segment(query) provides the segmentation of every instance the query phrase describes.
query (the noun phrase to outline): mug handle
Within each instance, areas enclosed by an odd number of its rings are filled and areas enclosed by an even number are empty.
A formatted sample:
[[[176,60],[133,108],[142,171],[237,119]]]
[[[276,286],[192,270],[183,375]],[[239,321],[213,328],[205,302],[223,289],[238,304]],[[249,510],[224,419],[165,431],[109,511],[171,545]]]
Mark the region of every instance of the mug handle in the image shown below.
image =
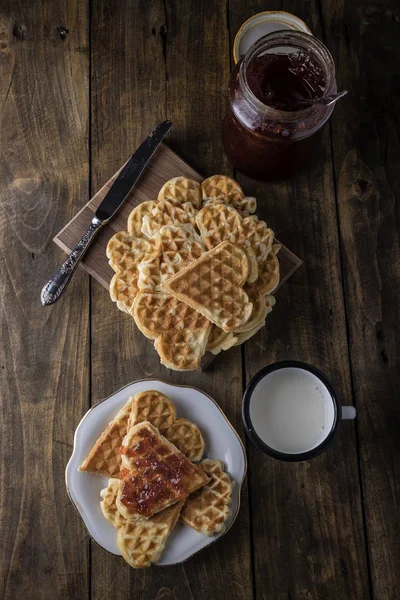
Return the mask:
[[[342,415],[342,420],[351,420],[355,419],[356,415],[356,411],[355,407],[351,406],[343,406],[341,407]]]

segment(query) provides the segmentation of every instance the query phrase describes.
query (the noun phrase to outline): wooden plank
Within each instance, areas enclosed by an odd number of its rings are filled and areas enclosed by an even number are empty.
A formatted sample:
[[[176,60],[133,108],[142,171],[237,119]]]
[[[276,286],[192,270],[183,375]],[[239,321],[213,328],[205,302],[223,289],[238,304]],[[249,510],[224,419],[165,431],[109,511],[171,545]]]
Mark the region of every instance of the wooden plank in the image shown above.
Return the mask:
[[[2,598],[60,599],[67,598],[85,598],[88,594],[86,530],[68,499],[65,487],[64,470],[72,448],[73,432],[87,406],[88,392],[88,286],[81,273],[71,285],[70,294],[61,300],[56,307],[44,309],[40,304],[39,295],[41,286],[60,261],[60,254],[51,242],[54,232],[71,217],[88,194],[88,25],[87,4],[74,0],[46,2],[3,2],[0,19],[0,84],[1,114],[0,137],[0,280],[2,353],[0,375],[1,414],[0,452],[2,463],[0,471],[0,546],[1,550],[0,585]],[[69,30],[64,40],[56,28],[64,24]]]
[[[118,213],[101,231],[80,265],[108,290],[113,272],[106,257],[106,247],[109,240],[117,231],[126,230],[126,224],[131,210],[141,202],[156,198],[161,187],[169,179],[181,175],[200,181],[202,177],[165,144],[158,150],[137,186],[128,197]],[[119,173],[120,168],[99,190],[89,201],[54,238],[55,243],[68,253],[73,249],[86,230],[98,206],[107,193]],[[281,277],[280,286],[301,266],[301,261],[287,248],[283,246],[279,254]]]
[[[219,172],[229,172],[229,166],[222,159],[220,127],[224,105],[223,94],[229,74],[229,54],[225,3],[215,2],[210,9],[210,2],[182,2],[166,6],[166,14],[161,3],[133,3],[126,0],[114,5],[112,22],[107,17],[108,2],[102,0],[94,4],[92,25],[94,88],[93,107],[93,187],[97,190],[102,181],[111,176],[156,122],[168,117],[176,124],[168,143],[198,170],[207,175]],[[119,558],[110,556],[96,546],[92,547],[92,598],[140,598],[144,600],[172,596],[175,600],[200,599],[238,600],[251,598],[250,555],[248,533],[248,509],[244,492],[239,518],[226,537],[182,566],[167,569],[153,568],[144,572],[134,572]],[[93,402],[99,400],[130,381],[152,375],[175,383],[189,383],[203,389],[216,399],[236,426],[241,426],[240,410],[242,385],[240,351],[235,349],[207,373],[179,374],[162,369],[147,340],[137,331],[132,318],[122,314],[110,302],[108,292],[95,283],[92,295],[93,316],[92,369]],[[122,106],[117,102],[120,97],[127,99]],[[206,128],[203,115],[208,114]],[[112,93],[113,103],[107,98]]]
[[[398,111],[400,91],[395,82],[400,79],[399,44],[399,4],[393,1],[365,2],[356,5],[339,1],[328,5],[324,11],[324,29],[337,66],[337,75],[341,87],[350,90],[346,100],[337,107],[332,122],[334,171],[337,188],[343,261],[342,273],[344,282],[350,345],[350,357],[354,398],[358,412],[358,433],[368,546],[373,596],[378,600],[400,597],[400,527],[399,504],[400,491],[399,400],[400,378],[399,321],[400,291],[399,204],[399,132]]]
[[[291,598],[320,598],[336,600],[340,598],[364,599],[369,597],[368,576],[358,473],[355,427],[353,423],[345,423],[332,448],[323,455],[305,463],[283,463],[266,457],[251,445],[249,449],[251,469],[250,482],[253,529],[255,587],[256,597],[277,600]],[[246,381],[266,364],[283,359],[297,359],[316,365],[331,376],[346,404],[351,402],[351,392],[345,318],[340,276],[340,260],[334,187],[331,159],[329,129],[326,128],[316,164],[293,180],[283,183],[265,184],[239,179],[251,190],[264,208],[263,217],[280,232],[280,236],[303,260],[303,266],[280,291],[275,308],[267,320],[267,326],[245,347]],[[317,2],[288,2],[284,8],[303,18],[317,35],[321,37]],[[235,0],[231,4],[232,38],[244,19],[266,7],[264,3]],[[269,10],[281,9],[281,3],[273,2],[268,5]]]

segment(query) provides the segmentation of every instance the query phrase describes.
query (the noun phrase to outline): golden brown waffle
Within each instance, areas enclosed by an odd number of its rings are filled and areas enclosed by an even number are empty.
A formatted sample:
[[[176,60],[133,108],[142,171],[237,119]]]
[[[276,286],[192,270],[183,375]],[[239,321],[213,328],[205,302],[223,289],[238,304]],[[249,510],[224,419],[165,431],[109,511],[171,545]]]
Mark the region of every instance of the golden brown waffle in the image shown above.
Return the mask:
[[[222,241],[228,240],[241,246],[246,253],[248,259],[249,265],[248,283],[254,283],[258,277],[258,267],[256,254],[252,247],[243,234],[242,227],[243,219],[237,210],[233,207],[227,204],[219,203],[212,203],[203,207],[196,217],[196,222],[207,250],[214,248]]]
[[[259,272],[257,259],[254,249],[249,245],[239,245],[244,251],[247,257],[249,266],[249,271],[247,279],[248,284],[254,283],[258,278]]]
[[[274,238],[274,232],[268,227],[264,221],[260,221],[255,215],[243,218],[241,225],[241,240],[243,237],[245,241],[244,243],[251,246],[256,254],[257,262],[260,263],[266,260],[271,249]]]
[[[187,223],[194,224],[197,211],[190,202],[181,203],[177,200],[173,199],[165,199],[158,202],[151,212],[151,215],[144,215],[142,223],[142,233],[148,237],[152,237],[163,225],[181,225]]]
[[[193,262],[166,281],[163,285],[164,290],[200,313],[227,332],[234,331],[249,320],[252,310],[252,304],[242,287],[248,276],[248,261],[246,255],[241,248],[230,242],[225,241]]]
[[[210,478],[209,483],[189,496],[181,512],[181,518],[183,522],[204,535],[210,536],[223,530],[226,522],[231,514],[230,508],[232,497],[233,483],[228,474],[224,472],[224,466],[222,462],[218,460],[211,460],[207,459],[201,462],[202,468]]]
[[[158,391],[154,390],[146,390],[135,395],[131,404],[131,410],[128,422],[128,429],[141,422],[148,421],[162,433],[167,428],[176,420],[176,409],[169,397]]]
[[[254,329],[258,324],[263,315],[266,304],[266,296],[263,294],[253,290],[247,290],[248,296],[253,306],[251,315],[247,322],[243,325],[235,329],[235,334],[240,333]]]
[[[182,204],[189,202],[193,205],[194,208],[199,209],[202,201],[200,183],[182,176],[171,179],[166,182],[161,189],[158,195],[158,200],[161,201],[165,199],[171,199],[179,201]]]
[[[255,198],[245,196],[239,184],[228,176],[216,175],[205,180],[200,184],[184,177],[177,177],[166,182],[159,193],[157,201],[147,201],[137,206],[131,213],[128,220],[128,232],[120,232],[111,239],[107,251],[111,265],[115,272],[110,284],[110,295],[120,309],[131,314],[142,332],[152,340],[164,366],[176,370],[192,370],[199,367],[201,358],[207,348],[215,354],[236,344],[249,331],[258,330],[261,312],[261,295],[271,293],[279,284],[279,262],[277,258],[278,245],[272,247],[274,235],[265,223],[252,214],[256,208]],[[247,278],[244,284],[232,280],[233,266],[222,261],[222,255],[217,258],[219,273],[210,268],[208,277],[204,265],[211,260],[206,253],[226,241],[237,247],[236,254],[246,255]],[[182,288],[174,291],[168,286],[178,286],[178,281]],[[194,270],[201,265],[201,278]],[[139,291],[143,293],[133,307]],[[211,324],[216,325],[210,337]],[[193,286],[191,290],[185,288],[188,283]]]
[[[185,419],[176,419],[176,412],[175,407],[169,398],[160,392],[153,390],[148,390],[130,398],[107,427],[95,443],[88,456],[81,466],[80,470],[113,477],[118,476],[121,465],[120,448],[124,437],[131,426],[143,421],[148,421],[160,430],[167,439],[172,442],[191,460],[200,460],[204,453],[204,441],[200,432],[196,425]]]
[[[203,181],[201,185],[202,192],[203,204],[210,202],[222,202],[233,205],[238,210],[250,213],[254,213],[257,207],[256,199],[252,197],[245,197],[242,189],[236,181],[224,175],[215,175]]]
[[[132,210],[128,218],[127,225],[128,233],[137,237],[142,237],[142,230],[141,232],[143,216],[150,215],[152,211],[156,204],[156,201],[146,201],[141,203]]]
[[[161,433],[172,443],[188,458],[193,461],[200,461],[204,454],[205,444],[199,428],[194,423],[187,419],[183,418],[179,418]]]
[[[206,249],[209,250],[215,247],[221,242],[225,240],[238,241],[237,239],[232,239],[240,230],[242,219],[239,213],[234,207],[227,204],[219,203],[211,203],[202,208],[196,216],[196,223],[204,242]]]
[[[121,448],[121,462],[120,481],[117,494],[116,505],[121,514],[128,519],[147,518],[174,504],[183,500],[191,493],[207,483],[209,479],[201,468],[190,461],[149,422],[142,422],[132,427],[124,437]]]
[[[204,243],[191,224],[187,224],[182,226],[165,226],[161,228],[157,235],[161,249],[160,266],[161,283],[191,262],[199,258],[205,252]]]
[[[280,276],[280,271],[279,262],[277,255],[281,247],[279,244],[274,244],[265,261],[258,264],[258,277],[252,285],[249,285],[249,280],[245,286],[246,292],[253,290],[260,293],[269,294],[275,290],[279,284]]]
[[[121,461],[120,448],[122,440],[126,434],[128,422],[131,412],[133,397],[130,397],[127,403],[123,406],[98,439],[87,457],[79,468],[79,470],[93,473],[110,477],[117,477],[120,471]]]
[[[100,495],[102,499],[100,503],[100,506],[104,516],[114,527],[118,528],[123,526],[126,522],[126,518],[121,514],[117,508],[116,503],[116,499],[119,483],[120,482],[119,478],[110,478],[107,487],[101,490]]]
[[[267,316],[271,311],[276,302],[274,297],[269,295],[265,299],[265,306],[263,312],[262,312],[258,321],[251,330],[243,332],[235,333],[236,342],[232,345],[236,346],[241,345],[252,337],[265,325],[265,321]]]
[[[153,257],[157,256],[160,250],[155,240],[135,237],[126,232],[119,232],[112,237],[108,243],[106,252],[109,259],[109,263],[115,273],[110,283],[110,295],[112,300],[117,303],[118,308],[124,312],[128,312],[137,293],[138,289],[138,265],[144,259],[149,260]]]
[[[174,444],[186,457],[193,461],[199,461],[203,457],[205,445],[203,438],[199,429],[193,422],[183,418],[176,419],[176,409],[170,399],[163,394],[154,390],[150,390],[136,395],[133,400],[128,426],[128,430],[135,425],[143,421],[147,421],[157,428],[162,435],[170,442]]]
[[[219,327],[213,323],[211,330],[208,340],[206,350],[211,352],[215,355],[219,354],[222,350],[226,350],[232,347],[235,343],[236,339],[233,333],[228,333],[223,330]]]
[[[139,265],[139,278],[138,285],[140,290],[145,291],[156,291],[160,289],[161,283],[177,272],[190,262],[200,257],[204,252],[204,243],[191,224],[186,224],[179,226],[164,226],[155,234],[154,238],[160,248],[160,255],[147,261],[143,260]]]
[[[160,356],[162,364],[175,370],[192,370],[197,368],[205,351],[208,337],[212,324],[202,315],[192,308],[168,294],[162,293],[152,293],[138,292],[130,312],[141,332],[150,339],[155,340],[155,347]]]
[[[141,568],[148,567],[153,563],[158,561],[165,547],[166,542],[178,519],[183,505],[183,500],[147,519],[142,518],[134,521],[126,521],[124,525],[118,529],[117,542],[121,554],[128,564],[134,568]]]

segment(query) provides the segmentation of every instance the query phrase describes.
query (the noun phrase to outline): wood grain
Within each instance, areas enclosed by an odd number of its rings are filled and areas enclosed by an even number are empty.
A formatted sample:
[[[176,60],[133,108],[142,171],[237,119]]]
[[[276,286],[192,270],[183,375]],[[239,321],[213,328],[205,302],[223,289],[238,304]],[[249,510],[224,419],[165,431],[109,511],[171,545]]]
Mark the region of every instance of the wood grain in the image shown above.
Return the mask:
[[[352,423],[344,423],[340,434],[331,448],[324,454],[307,463],[282,463],[266,457],[253,447],[249,448],[254,557],[255,590],[257,599],[300,599],[311,598],[364,600],[369,597],[368,577],[358,473],[355,427]],[[281,237],[303,260],[303,268],[296,273],[281,290],[277,304],[255,343],[247,343],[245,349],[246,381],[266,364],[282,359],[296,359],[318,366],[332,378],[346,404],[351,402],[351,392],[343,298],[340,280],[340,259],[334,184],[331,162],[329,129],[325,129],[322,145],[318,148],[316,164],[308,167],[307,172],[286,183],[264,184],[239,178],[259,199],[265,220],[279,231]],[[284,8],[303,18],[317,35],[321,37],[317,3],[288,2]],[[251,6],[243,12],[244,2],[231,2],[232,34],[239,27],[242,20],[263,9],[263,2],[250,2]],[[271,2],[269,9],[280,9],[280,2]]]
[[[92,109],[94,127],[92,145],[94,188],[111,176],[158,121],[168,117],[176,124],[168,143],[198,170],[205,174],[229,171],[228,165],[221,161],[222,153],[219,130],[223,109],[223,90],[229,75],[229,52],[224,3],[212,2],[212,16],[209,2],[190,2],[168,3],[165,12],[161,2],[133,3],[127,2],[114,3],[112,24],[106,18],[109,2],[98,2],[92,14],[92,62],[96,79]],[[177,600],[198,599],[248,599],[251,595],[250,554],[248,534],[248,511],[245,490],[240,516],[226,537],[182,566],[136,573],[120,559],[106,555],[100,548],[92,547],[92,598],[104,598],[112,591],[114,598],[173,598]],[[99,400],[122,385],[139,378],[154,376],[171,382],[191,384],[200,387],[216,399],[237,427],[241,425],[240,411],[242,380],[240,351],[236,349],[205,374],[198,373],[186,374],[171,373],[160,366],[159,359],[149,343],[136,329],[132,318],[119,312],[110,302],[108,292],[94,283],[92,293],[93,320],[92,365],[93,402]],[[118,72],[118,86],[134,96],[127,106],[108,105],[106,97],[114,82],[100,74]],[[200,104],[209,116],[206,129],[199,118]],[[107,123],[110,134],[102,127],[103,120],[99,115],[107,105]],[[207,65],[212,62],[216,73],[209,76]],[[193,142],[201,139],[201,149]],[[129,127],[129,122],[135,122],[135,128]],[[175,98],[179,92],[181,97],[178,103]],[[199,81],[204,82],[204,87],[200,90]],[[113,27],[113,23],[119,23],[121,28]],[[113,367],[105,370],[105,364]]]
[[[400,595],[399,432],[399,340],[400,252],[399,243],[399,4],[395,0],[3,0],[0,10],[0,599],[54,600],[394,600]],[[220,172],[235,175],[223,154],[220,125],[229,80],[231,43],[243,20],[262,10],[289,10],[305,20],[319,39],[324,39],[336,60],[339,87],[350,90],[339,104],[327,129],[315,165],[289,183],[263,184],[239,178],[246,192],[257,196],[261,214],[304,263],[280,292],[265,329],[244,348],[222,353],[206,373],[174,374],[160,366],[158,356],[128,317],[109,303],[107,264],[102,262],[101,287],[82,272],[77,273],[67,293],[53,308],[44,309],[39,302],[40,287],[64,257],[50,240],[84,206],[73,229],[64,230],[56,240],[65,250],[77,241],[93,214],[84,204],[108,180],[161,119],[171,118],[175,126],[166,144],[182,158],[177,175],[188,167],[205,176]],[[87,531],[67,498],[63,473],[72,448],[73,431],[91,401],[93,404],[132,380],[152,376],[176,383],[194,384],[215,398],[240,433],[242,385],[264,364],[283,358],[297,358],[315,364],[332,377],[345,405],[354,401],[359,412],[355,423],[345,423],[331,450],[307,464],[284,464],[265,457],[248,444],[250,503],[245,484],[238,520],[225,538],[180,567],[133,572],[121,559],[110,555],[88,540]],[[135,191],[134,203],[156,192],[168,175],[160,173],[157,190]],[[102,257],[110,232],[103,232],[97,247]],[[121,212],[111,226],[124,229],[126,216]]]
[[[0,597],[10,599],[50,600],[68,598],[85,598],[88,593],[87,551],[86,530],[68,499],[65,487],[64,470],[72,448],[73,432],[87,406],[89,381],[88,376],[88,286],[81,273],[72,284],[70,297],[62,300],[56,307],[45,310],[40,304],[39,293],[46,277],[56,268],[61,255],[50,241],[54,232],[76,212],[79,202],[88,197],[88,22],[87,5],[75,0],[48,2],[2,2],[0,14],[0,96],[1,102],[0,147],[0,279],[1,315],[0,324],[2,344],[0,375],[1,416],[0,449],[1,462],[0,477]],[[57,26],[65,24],[70,29],[66,40],[60,37]]]
[[[338,106],[332,121],[333,163],[338,196],[339,220],[343,260],[342,271],[345,293],[353,392],[358,414],[357,424],[365,515],[373,597],[379,600],[398,597],[400,593],[400,521],[399,508],[400,486],[400,403],[399,315],[400,297],[399,198],[399,149],[400,133],[398,115],[400,89],[396,82],[400,81],[399,6],[397,2],[366,2],[353,5],[338,1],[328,7],[323,13],[326,36],[337,66],[341,86],[350,90],[346,102]]]

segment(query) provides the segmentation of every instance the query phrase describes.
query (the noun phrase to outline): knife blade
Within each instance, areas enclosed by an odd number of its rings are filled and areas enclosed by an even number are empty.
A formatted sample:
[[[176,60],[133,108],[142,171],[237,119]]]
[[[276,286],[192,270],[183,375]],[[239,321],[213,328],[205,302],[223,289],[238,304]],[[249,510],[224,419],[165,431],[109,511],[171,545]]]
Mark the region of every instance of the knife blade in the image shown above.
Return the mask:
[[[136,183],[151,158],[161,142],[172,126],[171,121],[167,120],[159,124],[156,128],[141,145],[128,161],[122,169],[120,173],[96,211],[95,216],[102,221],[105,222],[111,218],[118,210]]]
[[[158,125],[154,131],[148,136],[124,166],[116,179],[97,209],[91,223],[79,242],[59,268],[41,290],[41,305],[47,306],[56,302],[64,291],[81,259],[100,228],[110,220],[119,209],[137,182],[161,142],[172,127],[172,121],[166,120]]]

